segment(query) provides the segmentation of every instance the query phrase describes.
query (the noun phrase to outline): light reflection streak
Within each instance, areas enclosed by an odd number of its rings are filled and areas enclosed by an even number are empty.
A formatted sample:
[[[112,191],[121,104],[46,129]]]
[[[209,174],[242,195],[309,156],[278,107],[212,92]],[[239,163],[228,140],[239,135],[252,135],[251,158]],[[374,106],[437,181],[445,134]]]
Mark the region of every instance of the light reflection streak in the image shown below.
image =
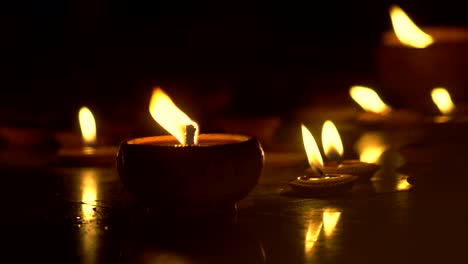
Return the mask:
[[[98,224],[96,221],[95,208],[95,204],[98,197],[97,176],[96,171],[92,169],[84,169],[81,173],[81,187],[80,185],[81,193],[81,217],[82,221],[80,239],[81,237],[81,244],[84,258],[82,263],[97,263],[97,257],[96,252],[98,240]]]
[[[304,250],[306,257],[311,257],[313,254],[313,249],[316,244],[320,239],[320,235],[323,231],[326,239],[332,239],[333,235],[341,216],[341,212],[335,209],[331,208],[325,208],[321,213],[317,212],[313,212],[307,226],[305,237],[304,246]]]

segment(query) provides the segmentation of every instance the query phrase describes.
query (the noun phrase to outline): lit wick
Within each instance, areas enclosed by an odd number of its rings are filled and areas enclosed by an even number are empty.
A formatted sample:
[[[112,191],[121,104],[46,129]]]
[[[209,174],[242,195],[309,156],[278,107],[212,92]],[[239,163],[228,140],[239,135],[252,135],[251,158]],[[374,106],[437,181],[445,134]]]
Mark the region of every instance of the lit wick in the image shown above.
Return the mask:
[[[197,130],[197,129],[194,125],[190,124],[185,126],[185,145],[188,146],[192,146],[196,144],[195,142],[195,138]]]
[[[198,144],[198,140],[199,128],[197,123],[190,118],[190,117],[177,107],[170,97],[161,89],[158,87],[154,89],[151,99],[149,109],[151,115],[157,123],[173,136],[175,137],[181,146],[192,146]]]

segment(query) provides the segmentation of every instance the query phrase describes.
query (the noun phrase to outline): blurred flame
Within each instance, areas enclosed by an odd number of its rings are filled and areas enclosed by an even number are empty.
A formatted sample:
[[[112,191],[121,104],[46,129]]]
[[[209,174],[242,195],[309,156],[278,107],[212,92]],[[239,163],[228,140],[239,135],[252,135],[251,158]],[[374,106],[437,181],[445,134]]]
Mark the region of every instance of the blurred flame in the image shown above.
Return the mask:
[[[323,160],[321,155],[317,144],[313,136],[309,130],[302,123],[301,125],[303,141],[303,142],[306,153],[310,166],[314,168],[322,168],[323,166]]]
[[[411,184],[408,183],[406,178],[402,178],[404,179],[399,179],[397,184],[396,189],[399,191],[404,191],[410,189],[412,187]]]
[[[366,133],[360,138],[356,144],[356,149],[360,157],[360,161],[370,163],[379,164],[381,155],[388,149],[388,145],[384,141],[384,140],[380,135],[371,133]]]
[[[330,237],[332,235],[339,220],[341,215],[341,212],[336,211],[329,209],[325,209],[323,213],[323,226],[324,232],[326,237]]]
[[[343,149],[343,145],[341,139],[341,138],[337,129],[333,122],[329,120],[328,120],[324,122],[322,130],[322,143],[325,154],[329,160],[332,160],[337,157],[334,156],[338,155],[340,159],[343,155],[344,150]]]
[[[433,43],[433,39],[431,36],[424,32],[416,25],[414,23],[400,7],[394,5],[390,9],[390,15],[393,27],[395,34],[402,44],[410,47],[417,48],[425,48]]]
[[[436,105],[442,114],[447,115],[451,114],[454,110],[455,106],[452,101],[451,97],[449,93],[446,89],[441,87],[437,87],[432,90],[431,95],[433,101]]]
[[[191,125],[195,127],[194,143],[197,144],[198,134],[198,124],[192,120],[174,104],[170,97],[160,88],[156,88],[153,92],[152,97],[150,103],[149,110],[151,114],[155,121],[176,138],[182,145],[186,145],[186,126]]]
[[[305,251],[306,255],[312,254],[312,250],[314,246],[317,241],[319,236],[322,229],[323,223],[322,221],[318,222],[314,221],[310,221],[308,225],[308,227],[305,239]]]
[[[79,111],[79,114],[78,114],[81,131],[83,140],[85,145],[87,146],[94,145],[96,142],[96,123],[93,115],[91,111],[86,107],[82,107]]]
[[[376,92],[370,88],[362,86],[352,86],[349,91],[350,95],[365,111],[377,113],[382,114],[387,114],[392,109],[384,103]]]

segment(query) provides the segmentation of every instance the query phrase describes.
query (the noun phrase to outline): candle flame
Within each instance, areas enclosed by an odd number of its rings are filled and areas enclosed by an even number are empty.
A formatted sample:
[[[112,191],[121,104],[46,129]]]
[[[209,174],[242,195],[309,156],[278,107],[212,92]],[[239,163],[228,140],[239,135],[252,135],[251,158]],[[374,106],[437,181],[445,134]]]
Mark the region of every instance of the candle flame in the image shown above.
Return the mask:
[[[82,107],[79,111],[78,118],[79,116],[79,122],[81,130],[82,136],[85,146],[90,146],[95,144],[96,142],[96,124],[95,119],[91,111],[86,107]]]
[[[439,87],[432,89],[431,96],[433,101],[436,105],[442,114],[447,115],[448,115],[454,112],[455,106],[448,91],[445,88]]]
[[[430,45],[434,42],[432,37],[428,34],[421,30],[408,16],[400,7],[394,5],[390,9],[390,15],[393,27],[395,34],[401,43],[407,46],[415,48],[424,48]]]
[[[323,160],[321,155],[317,144],[313,136],[310,131],[309,131],[305,125],[301,124],[301,126],[303,141],[304,146],[308,160],[309,163],[312,168],[322,168],[323,166]]]
[[[325,154],[329,160],[332,160],[336,158],[336,154],[338,154],[340,159],[343,155],[344,150],[343,149],[343,145],[341,139],[341,138],[337,129],[333,122],[329,120],[328,120],[324,122],[322,130],[322,144]]]
[[[349,91],[350,95],[353,99],[356,102],[366,111],[381,114],[385,114],[391,111],[390,107],[384,103],[376,92],[370,88],[362,86],[352,86]]]
[[[171,134],[183,145],[187,145],[187,139],[186,135],[187,131],[187,126],[193,126],[195,129],[194,140],[194,144],[197,144],[198,138],[198,124],[195,122],[175,105],[171,98],[161,89],[159,88],[154,89],[150,103],[149,110],[151,115],[157,123],[163,127],[167,131]]]

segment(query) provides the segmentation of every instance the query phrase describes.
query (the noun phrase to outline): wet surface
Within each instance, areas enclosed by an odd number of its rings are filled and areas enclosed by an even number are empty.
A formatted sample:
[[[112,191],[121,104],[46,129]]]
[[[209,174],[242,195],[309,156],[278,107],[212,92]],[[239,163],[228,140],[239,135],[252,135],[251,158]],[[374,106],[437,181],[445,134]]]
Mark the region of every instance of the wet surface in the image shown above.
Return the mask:
[[[296,151],[282,161],[286,154],[268,153],[265,168],[259,183],[247,197],[238,203],[237,215],[220,219],[206,219],[202,221],[191,221],[181,218],[163,222],[156,211],[145,208],[131,198],[121,184],[115,168],[62,168],[49,166],[47,154],[42,154],[42,159],[34,159],[35,152],[24,162],[10,163],[3,149],[1,173],[3,189],[0,193],[3,209],[0,221],[4,243],[2,247],[3,257],[12,258],[19,262],[33,261],[95,263],[111,262],[118,263],[404,263],[420,262],[431,263],[462,261],[465,257],[464,248],[467,231],[468,212],[465,171],[461,170],[462,161],[457,161],[455,165],[426,171],[436,150],[430,143],[408,144],[413,134],[402,131],[365,131],[352,137],[343,130],[345,149],[359,149],[357,142],[365,135],[369,143],[369,134],[376,136],[386,147],[378,160],[382,167],[369,181],[357,183],[352,190],[339,196],[317,197],[299,197],[289,190],[287,182],[303,172],[303,164]],[[425,184],[410,186],[406,179],[415,173],[427,180]],[[450,161],[450,153],[457,151],[457,144],[446,141],[442,148],[452,151],[442,157]],[[408,174],[397,171],[403,165],[413,170]],[[406,145],[405,156],[398,151],[402,145]],[[455,181],[448,181],[449,175],[458,175]],[[407,154],[411,150],[418,159]],[[439,188],[438,181],[445,182]]]

